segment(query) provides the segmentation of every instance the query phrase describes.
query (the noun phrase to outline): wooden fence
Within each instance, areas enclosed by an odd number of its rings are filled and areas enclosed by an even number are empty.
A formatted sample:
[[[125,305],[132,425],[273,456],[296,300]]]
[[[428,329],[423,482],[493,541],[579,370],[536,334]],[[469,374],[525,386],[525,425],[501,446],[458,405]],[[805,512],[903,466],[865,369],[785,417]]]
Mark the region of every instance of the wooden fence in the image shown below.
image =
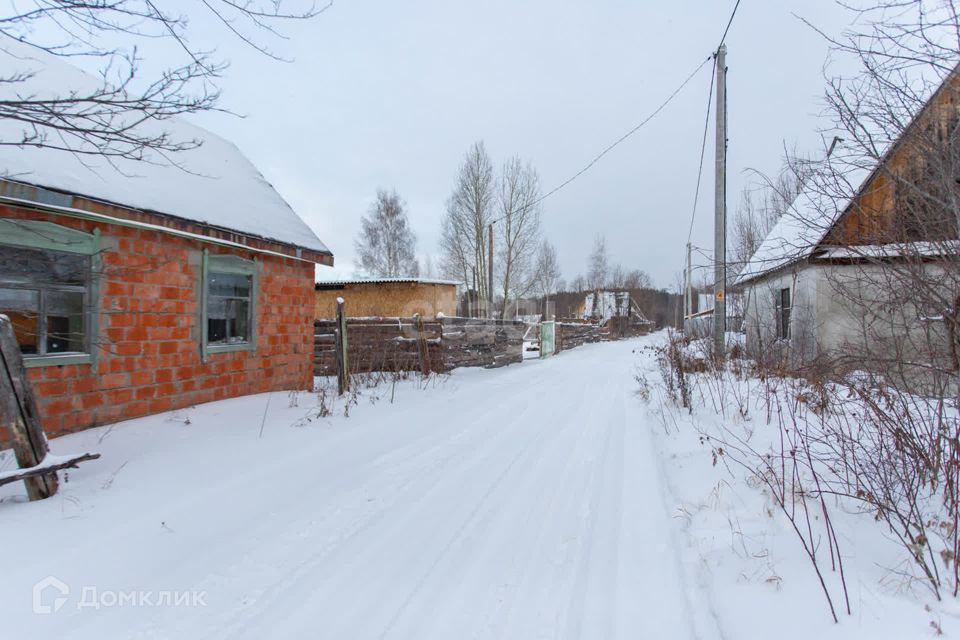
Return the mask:
[[[400,318],[347,318],[347,360],[350,374],[378,371],[406,371],[445,372],[460,367],[497,367],[522,361],[524,336],[528,328],[524,322],[472,318],[444,317],[438,319]],[[555,352],[572,349],[588,343],[619,339],[646,332],[647,328],[592,324],[584,321],[556,321]],[[337,345],[338,329],[336,320],[316,320],[315,325],[314,356],[314,376],[337,376]]]
[[[377,371],[396,371],[413,370],[443,372],[467,366],[498,367],[522,360],[523,337],[527,327],[523,322],[467,318],[445,318],[422,320],[415,318],[347,318],[347,351],[350,374]],[[336,349],[338,325],[332,320],[317,320],[315,324],[314,357],[314,374],[318,376],[337,375]]]

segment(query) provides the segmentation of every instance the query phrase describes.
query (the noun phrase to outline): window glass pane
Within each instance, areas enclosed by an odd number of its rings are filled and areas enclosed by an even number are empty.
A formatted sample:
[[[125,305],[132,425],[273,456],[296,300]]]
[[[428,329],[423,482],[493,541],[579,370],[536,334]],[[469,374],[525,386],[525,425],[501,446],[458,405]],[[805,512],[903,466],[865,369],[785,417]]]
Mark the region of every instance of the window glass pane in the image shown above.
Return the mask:
[[[0,313],[5,314],[10,318],[17,341],[23,354],[37,354],[39,341],[39,292],[34,290],[0,288]]]
[[[88,257],[80,255],[54,251],[16,247],[0,244],[0,281],[23,283],[44,283],[83,286],[86,281]]]
[[[208,291],[210,296],[243,297],[249,297],[251,289],[252,276],[248,275],[216,273],[210,273],[208,276]]]
[[[250,305],[249,300],[225,298],[209,297],[207,311],[207,338],[209,344],[241,344],[249,341],[249,313]]]
[[[246,343],[249,339],[249,300],[234,299],[228,301],[228,308],[230,311],[230,322],[228,330],[229,337],[228,343]]]
[[[47,334],[46,339],[47,353],[80,352],[84,351],[84,323],[83,292],[48,290],[44,292]]]

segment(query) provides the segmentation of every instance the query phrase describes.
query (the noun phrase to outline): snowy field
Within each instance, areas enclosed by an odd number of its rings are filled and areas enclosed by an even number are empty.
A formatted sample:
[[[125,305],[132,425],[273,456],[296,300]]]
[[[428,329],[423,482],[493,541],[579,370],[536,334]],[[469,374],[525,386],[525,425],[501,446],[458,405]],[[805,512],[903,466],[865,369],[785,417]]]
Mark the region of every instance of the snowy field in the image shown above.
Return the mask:
[[[597,638],[897,638],[930,636],[933,616],[949,635],[957,634],[957,612],[927,611],[923,600],[879,585],[869,567],[853,576],[854,614],[833,625],[798,547],[765,509],[762,493],[715,468],[694,435],[670,433],[637,391],[636,372],[656,373],[648,346],[661,338],[655,337],[586,346],[545,361],[535,360],[498,370],[463,370],[424,383],[412,380],[364,392],[345,418],[342,404],[329,417],[317,418],[317,395],[276,393],[229,400],[88,431],[52,441],[53,453],[101,452],[103,457],[69,473],[59,495],[45,502],[26,503],[21,484],[0,488],[4,551],[0,599],[0,638],[412,638]],[[9,456],[0,461],[0,471],[13,465]]]

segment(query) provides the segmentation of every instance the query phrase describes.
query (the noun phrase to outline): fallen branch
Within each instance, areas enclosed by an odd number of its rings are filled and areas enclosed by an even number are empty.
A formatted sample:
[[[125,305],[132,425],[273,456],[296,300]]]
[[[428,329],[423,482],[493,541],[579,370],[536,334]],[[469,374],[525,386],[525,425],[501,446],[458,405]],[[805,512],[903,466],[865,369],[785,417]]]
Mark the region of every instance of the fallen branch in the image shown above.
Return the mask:
[[[0,473],[0,486],[19,481],[32,477],[49,474],[63,469],[72,468],[76,468],[79,463],[100,458],[101,454],[92,454],[88,453],[82,455],[73,457],[51,456],[48,455],[43,462],[35,466],[23,469],[13,470],[9,472]]]

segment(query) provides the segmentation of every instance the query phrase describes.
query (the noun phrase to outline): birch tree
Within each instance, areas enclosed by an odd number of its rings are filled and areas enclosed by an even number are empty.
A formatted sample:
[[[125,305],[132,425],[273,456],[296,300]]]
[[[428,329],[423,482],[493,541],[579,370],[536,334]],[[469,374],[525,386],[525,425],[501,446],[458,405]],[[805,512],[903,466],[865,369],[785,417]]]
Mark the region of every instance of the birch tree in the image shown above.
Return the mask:
[[[539,294],[544,297],[546,303],[549,304],[551,295],[555,294],[561,287],[560,279],[561,273],[556,251],[554,247],[548,240],[544,239],[541,243],[537,255],[535,271],[536,281]]]
[[[410,226],[405,204],[395,190],[389,191],[379,188],[375,201],[370,208],[368,216],[364,216],[361,221],[362,228],[355,244],[361,269],[369,275],[377,277],[419,277],[419,267],[416,255],[416,237]]]
[[[488,276],[488,268],[486,236],[488,224],[492,221],[497,194],[494,168],[482,141],[478,141],[471,146],[459,168],[454,188],[447,202],[445,216],[442,223],[440,245],[442,256],[442,269],[445,276],[460,282],[467,288],[473,288],[481,300],[490,300],[492,289]]]
[[[601,290],[606,286],[610,270],[605,238],[602,234],[597,234],[594,239],[594,244],[593,249],[588,259],[588,270],[586,278],[586,283],[589,288],[595,292]]]
[[[496,230],[499,284],[503,300],[501,318],[505,317],[508,305],[527,294],[536,285],[534,268],[540,237],[540,208],[537,202],[540,197],[539,176],[531,164],[525,164],[516,156],[504,162],[499,182],[498,214],[495,226]]]

